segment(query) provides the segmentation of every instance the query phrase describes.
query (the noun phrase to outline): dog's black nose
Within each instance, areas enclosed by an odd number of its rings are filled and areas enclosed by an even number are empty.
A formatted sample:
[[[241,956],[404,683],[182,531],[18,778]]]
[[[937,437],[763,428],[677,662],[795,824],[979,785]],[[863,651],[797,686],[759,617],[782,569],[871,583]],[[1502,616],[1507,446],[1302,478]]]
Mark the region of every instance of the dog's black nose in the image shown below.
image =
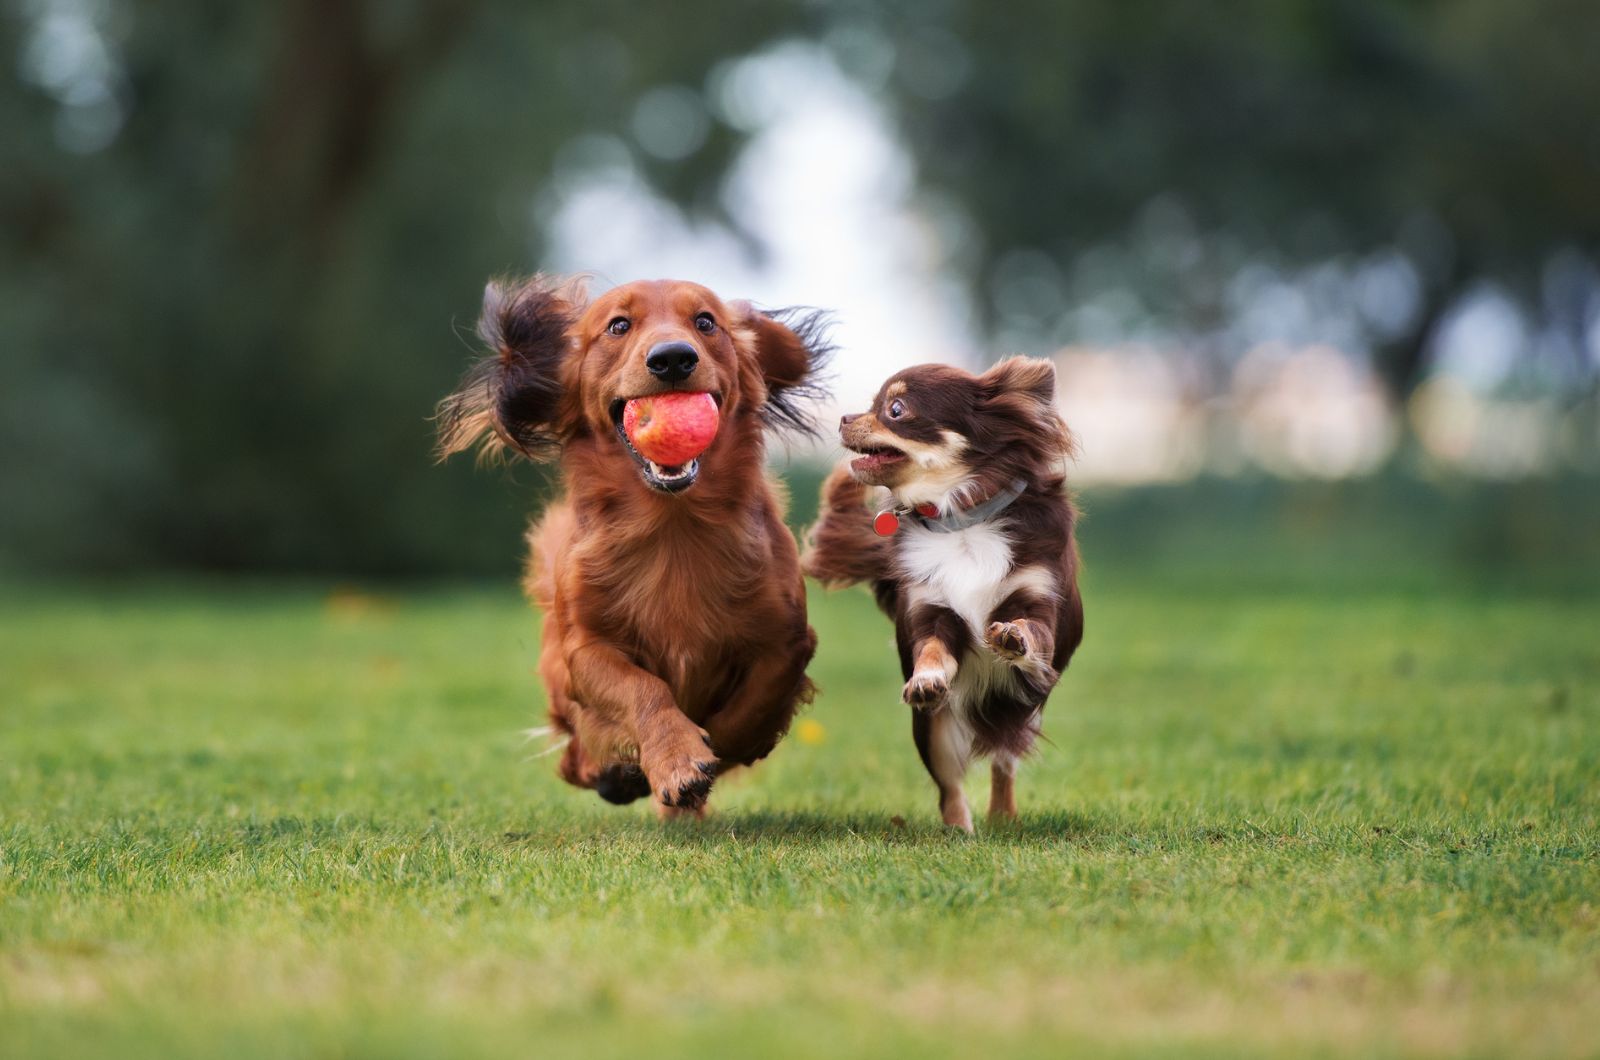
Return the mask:
[[[698,363],[698,353],[690,343],[678,341],[659,343],[650,349],[645,360],[647,369],[656,377],[667,383],[673,383],[683,380],[693,373]]]

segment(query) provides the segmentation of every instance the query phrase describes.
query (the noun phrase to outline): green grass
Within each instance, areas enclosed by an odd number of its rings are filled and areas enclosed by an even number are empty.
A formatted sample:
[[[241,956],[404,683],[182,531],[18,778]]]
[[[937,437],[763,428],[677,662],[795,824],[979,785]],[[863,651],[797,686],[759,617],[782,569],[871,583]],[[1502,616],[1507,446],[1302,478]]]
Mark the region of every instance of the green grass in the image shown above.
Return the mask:
[[[1348,584],[1232,592],[1091,572],[1088,640],[1045,714],[1049,745],[1023,770],[1021,823],[964,837],[937,828],[933,794],[911,745],[886,625],[863,594],[813,595],[821,692],[806,725],[757,770],[719,785],[709,822],[661,827],[642,805],[619,810],[560,784],[517,732],[540,718],[533,619],[508,590],[411,592],[377,597],[259,586],[11,591],[0,606],[0,1055],[607,1056],[1059,1055],[1071,1047],[1097,1053],[1594,1054],[1600,987],[1600,606],[1589,594],[1463,590],[1425,594]]]

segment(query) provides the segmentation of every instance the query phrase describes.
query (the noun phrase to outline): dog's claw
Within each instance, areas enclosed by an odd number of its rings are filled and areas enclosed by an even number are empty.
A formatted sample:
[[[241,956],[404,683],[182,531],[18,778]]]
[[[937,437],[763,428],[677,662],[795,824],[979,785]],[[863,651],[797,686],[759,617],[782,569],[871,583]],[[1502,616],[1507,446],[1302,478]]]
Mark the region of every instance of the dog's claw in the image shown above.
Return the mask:
[[[696,810],[704,806],[712,786],[710,775],[698,780],[691,780],[680,784],[675,793],[670,788],[663,788],[660,793],[660,798],[663,805],[670,808]],[[700,768],[705,772],[703,764]]]
[[[697,813],[703,809],[717,775],[719,763],[714,756],[703,756],[692,751],[670,760],[671,764],[653,773],[653,790],[661,806],[668,809],[693,811]]]

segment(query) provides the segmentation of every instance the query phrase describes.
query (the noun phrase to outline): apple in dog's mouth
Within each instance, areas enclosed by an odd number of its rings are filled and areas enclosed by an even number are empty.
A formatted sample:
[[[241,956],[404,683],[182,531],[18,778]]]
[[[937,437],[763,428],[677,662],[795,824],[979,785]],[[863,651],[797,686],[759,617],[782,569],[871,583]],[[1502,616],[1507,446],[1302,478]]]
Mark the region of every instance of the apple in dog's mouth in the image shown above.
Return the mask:
[[[686,489],[697,480],[700,468],[699,458],[715,439],[720,423],[720,402],[716,394],[702,391],[668,391],[662,393],[614,401],[610,409],[618,436],[637,464],[647,485],[664,492],[674,493]]]

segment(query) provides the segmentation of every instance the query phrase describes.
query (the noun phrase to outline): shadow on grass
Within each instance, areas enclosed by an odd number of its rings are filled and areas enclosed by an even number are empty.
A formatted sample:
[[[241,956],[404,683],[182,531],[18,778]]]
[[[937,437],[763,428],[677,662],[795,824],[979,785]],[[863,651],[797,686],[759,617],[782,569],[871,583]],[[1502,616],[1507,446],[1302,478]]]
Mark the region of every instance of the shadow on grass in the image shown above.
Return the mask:
[[[1027,815],[1016,821],[993,823],[979,820],[975,836],[941,825],[931,814],[921,819],[884,814],[833,814],[817,811],[756,811],[752,812],[720,812],[703,821],[660,822],[643,816],[607,821],[564,822],[556,828],[508,832],[502,836],[505,842],[539,844],[556,839],[571,840],[577,832],[596,839],[608,836],[646,838],[684,847],[702,847],[732,842],[765,841],[779,842],[856,841],[892,844],[1058,842],[1073,843],[1100,842],[1126,833],[1131,823],[1067,813]],[[1162,828],[1165,838],[1178,838],[1179,829]]]
[[[538,852],[542,857],[564,851],[614,849],[623,857],[660,847],[707,851],[753,845],[951,849],[1058,848],[1142,856],[1219,847],[1362,851],[1454,856],[1519,851],[1547,858],[1593,860],[1596,848],[1567,834],[1515,825],[1475,830],[1376,822],[1361,814],[1311,822],[1302,817],[1231,815],[1198,820],[1186,812],[1107,810],[1025,813],[1019,820],[992,824],[980,818],[975,836],[941,826],[931,813],[921,818],[869,813],[830,813],[824,810],[721,812],[704,821],[659,822],[649,813],[578,812],[521,817],[510,830],[497,812],[465,819],[399,819],[359,814],[283,816],[241,820],[195,819],[175,821],[137,813],[107,821],[102,828],[70,836],[22,827],[0,829],[0,846],[33,851],[46,858],[94,862],[120,850],[140,865],[161,866],[178,845],[191,857],[271,856],[275,852],[342,851],[349,857],[363,857],[375,847],[423,856],[464,849]]]
[[[502,834],[501,843],[543,847],[622,840],[697,850],[750,843],[795,844],[822,843],[941,848],[969,844],[999,847],[1063,846],[1140,855],[1219,847],[1294,849],[1385,849],[1458,853],[1470,846],[1529,841],[1526,833],[1465,837],[1453,831],[1377,824],[1361,814],[1313,823],[1300,816],[1240,815],[1198,820],[1188,813],[1107,811],[1103,812],[1025,812],[1019,820],[991,823],[979,817],[975,836],[942,825],[932,816],[903,818],[898,815],[801,811],[720,812],[703,821],[660,822],[643,814],[621,818],[597,816]]]

